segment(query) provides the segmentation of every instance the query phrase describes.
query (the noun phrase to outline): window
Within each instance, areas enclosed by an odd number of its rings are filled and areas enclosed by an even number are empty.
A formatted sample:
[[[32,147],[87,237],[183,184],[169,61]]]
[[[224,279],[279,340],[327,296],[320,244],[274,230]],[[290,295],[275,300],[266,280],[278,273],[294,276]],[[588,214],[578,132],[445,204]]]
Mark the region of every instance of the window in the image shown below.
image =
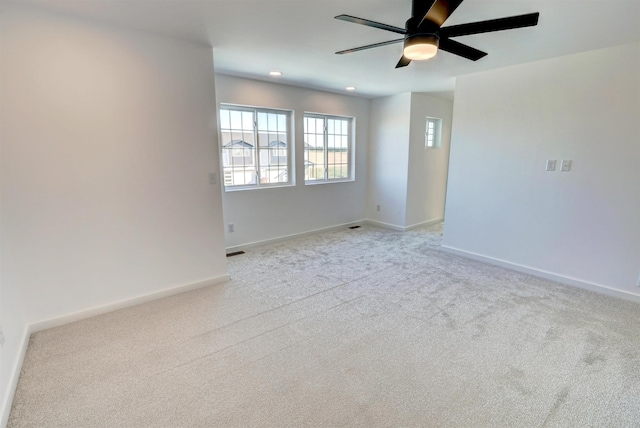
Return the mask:
[[[426,120],[425,145],[426,148],[440,148],[441,128],[442,119],[436,118],[427,117]]]
[[[274,185],[290,184],[289,174],[291,154],[289,140],[289,134],[291,113],[289,111],[222,105],[220,112],[220,124],[222,155],[222,165],[225,188],[247,188]]]
[[[311,114],[304,114],[304,144],[305,182],[307,183],[350,180],[353,176],[351,165],[352,118]]]

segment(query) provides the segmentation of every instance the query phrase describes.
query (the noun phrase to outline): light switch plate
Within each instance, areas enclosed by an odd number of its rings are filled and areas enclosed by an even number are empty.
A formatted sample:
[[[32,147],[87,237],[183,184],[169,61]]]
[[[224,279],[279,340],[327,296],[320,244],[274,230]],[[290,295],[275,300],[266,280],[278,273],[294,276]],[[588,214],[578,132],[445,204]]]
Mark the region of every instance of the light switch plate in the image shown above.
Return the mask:
[[[209,183],[210,185],[214,185],[217,184],[217,180],[216,173],[214,172],[210,173],[209,174]]]
[[[547,160],[546,165],[546,171],[555,171],[556,167],[556,160]]]
[[[571,169],[571,160],[562,160],[561,165],[561,171],[564,172],[569,172]]]

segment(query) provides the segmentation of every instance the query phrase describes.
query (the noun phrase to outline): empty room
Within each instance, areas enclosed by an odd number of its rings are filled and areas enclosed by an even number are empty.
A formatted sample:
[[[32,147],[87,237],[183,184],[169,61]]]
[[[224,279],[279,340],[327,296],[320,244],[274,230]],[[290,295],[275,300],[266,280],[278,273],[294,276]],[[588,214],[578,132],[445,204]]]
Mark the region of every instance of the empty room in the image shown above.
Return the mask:
[[[640,2],[632,0],[348,0],[170,0],[156,1],[0,0],[0,427],[339,427],[532,427],[639,426],[640,415]]]

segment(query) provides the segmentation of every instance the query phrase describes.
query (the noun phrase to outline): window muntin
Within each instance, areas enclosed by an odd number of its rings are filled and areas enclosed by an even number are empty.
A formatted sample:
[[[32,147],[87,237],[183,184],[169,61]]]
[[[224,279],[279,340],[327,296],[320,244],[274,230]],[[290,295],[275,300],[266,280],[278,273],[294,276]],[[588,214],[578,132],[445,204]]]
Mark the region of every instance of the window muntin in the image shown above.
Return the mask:
[[[425,143],[425,148],[440,148],[441,130],[442,119],[437,118],[427,117],[426,120]]]
[[[220,111],[220,125],[222,156],[222,165],[225,189],[258,187],[264,186],[290,184],[289,174],[291,154],[289,140],[289,135],[291,112],[278,110],[222,105]]]
[[[352,178],[351,164],[352,118],[312,114],[304,114],[304,146],[305,182],[309,183],[348,180]]]

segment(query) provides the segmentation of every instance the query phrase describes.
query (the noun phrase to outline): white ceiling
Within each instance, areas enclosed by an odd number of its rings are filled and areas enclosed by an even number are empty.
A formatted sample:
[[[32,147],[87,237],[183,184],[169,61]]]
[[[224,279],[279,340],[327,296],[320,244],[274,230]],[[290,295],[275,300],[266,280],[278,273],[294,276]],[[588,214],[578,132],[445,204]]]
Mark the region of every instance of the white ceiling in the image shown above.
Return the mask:
[[[465,0],[443,26],[540,11],[539,25],[534,27],[455,38],[489,54],[475,63],[442,51],[430,61],[416,62],[402,69],[394,68],[401,55],[402,44],[396,44],[345,55],[334,55],[335,51],[398,38],[394,33],[336,20],[334,16],[345,13],[396,26],[403,27],[411,12],[411,0],[76,0],[23,0],[19,2],[124,26],[147,30],[209,45],[214,48],[216,72],[266,80],[276,80],[267,74],[272,70],[280,70],[285,74],[276,79],[284,83],[339,92],[349,85],[357,86],[357,96],[375,97],[405,92],[432,92],[451,98],[456,76],[521,63],[586,51],[640,40],[640,0]]]

